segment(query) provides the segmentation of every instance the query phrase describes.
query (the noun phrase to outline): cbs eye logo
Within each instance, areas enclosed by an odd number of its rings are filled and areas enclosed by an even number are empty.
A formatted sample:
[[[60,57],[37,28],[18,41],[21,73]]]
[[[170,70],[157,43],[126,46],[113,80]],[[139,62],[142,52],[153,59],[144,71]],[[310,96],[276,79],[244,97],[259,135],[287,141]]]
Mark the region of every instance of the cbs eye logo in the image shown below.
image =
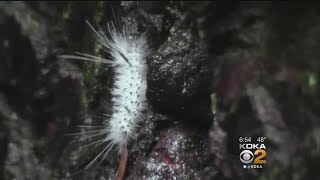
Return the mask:
[[[239,157],[241,162],[245,164],[250,164],[253,160],[254,162],[252,163],[257,164],[266,164],[266,160],[264,159],[263,159],[266,155],[266,151],[262,149],[257,149],[259,150],[255,150],[254,154],[249,150],[244,150],[241,152]],[[255,159],[255,155],[257,156]]]

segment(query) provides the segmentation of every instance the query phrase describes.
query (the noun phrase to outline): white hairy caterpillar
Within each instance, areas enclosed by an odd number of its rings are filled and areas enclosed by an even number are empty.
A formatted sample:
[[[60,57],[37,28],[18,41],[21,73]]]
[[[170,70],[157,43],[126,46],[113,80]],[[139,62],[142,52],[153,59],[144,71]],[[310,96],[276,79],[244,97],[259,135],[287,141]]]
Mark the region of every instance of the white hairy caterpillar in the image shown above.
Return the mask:
[[[128,25],[126,25],[120,30],[116,29],[113,23],[108,24],[109,38],[99,27],[99,31],[96,31],[88,21],[87,23],[94,32],[98,41],[106,52],[110,53],[112,59],[107,59],[83,53],[77,53],[77,55],[65,55],[59,56],[65,59],[77,59],[105,63],[113,67],[115,72],[114,83],[111,93],[113,97],[112,100],[113,105],[112,110],[113,112],[110,117],[106,122],[106,126],[98,127],[94,127],[93,130],[85,132],[89,137],[100,136],[105,136],[101,139],[87,145],[100,145],[106,142],[108,143],[103,149],[86,167],[88,167],[101,156],[103,156],[102,161],[107,155],[111,149],[116,148],[121,156],[121,159],[118,171],[117,179],[122,179],[126,163],[127,155],[127,146],[128,142],[136,132],[138,124],[143,118],[143,112],[146,108],[146,99],[145,95],[146,91],[146,73],[147,69],[146,58],[149,52],[146,35],[144,33],[140,35],[133,35]]]

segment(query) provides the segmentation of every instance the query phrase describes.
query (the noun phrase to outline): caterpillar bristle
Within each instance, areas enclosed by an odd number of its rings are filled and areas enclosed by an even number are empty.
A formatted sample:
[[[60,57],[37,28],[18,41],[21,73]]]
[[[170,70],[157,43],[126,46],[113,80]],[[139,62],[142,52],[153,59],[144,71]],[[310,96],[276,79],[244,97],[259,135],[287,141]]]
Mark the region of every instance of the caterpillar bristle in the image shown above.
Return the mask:
[[[87,54],[82,53],[82,54],[77,56],[75,55],[63,55],[57,56],[61,59],[72,59],[79,60],[90,61],[100,63],[110,64],[113,65],[113,62],[109,60],[96,56],[91,55],[91,57],[87,56],[89,55]]]
[[[90,134],[103,131],[104,130],[101,129],[97,130],[89,131],[77,133],[65,134],[68,135],[79,135]]]
[[[114,145],[113,143],[109,143],[92,161],[89,161],[91,162],[87,165],[86,165],[84,169],[88,169],[104,152],[106,156],[109,152],[110,152]]]

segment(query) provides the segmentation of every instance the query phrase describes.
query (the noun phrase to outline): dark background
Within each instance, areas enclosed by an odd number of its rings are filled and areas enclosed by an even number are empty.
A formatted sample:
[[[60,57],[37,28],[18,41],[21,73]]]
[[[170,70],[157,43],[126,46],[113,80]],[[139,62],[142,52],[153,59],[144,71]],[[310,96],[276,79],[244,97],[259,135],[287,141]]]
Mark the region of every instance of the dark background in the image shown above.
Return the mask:
[[[103,114],[112,112],[109,90],[113,83],[113,71],[105,65],[89,62],[59,59],[58,55],[82,52],[95,55],[108,56],[96,43],[93,33],[84,21],[88,20],[95,28],[99,24],[104,30],[108,22],[129,22],[136,33],[147,32],[152,52],[147,58],[148,70],[147,74],[148,86],[147,92],[148,110],[145,115],[145,120],[136,134],[136,138],[128,145],[129,155],[125,178],[130,179],[275,179],[319,179],[320,141],[320,93],[319,89],[320,51],[320,6],[315,4],[260,2],[232,2],[225,1],[205,2],[44,2],[0,2],[0,179],[34,180],[53,179],[106,179],[113,178],[117,170],[118,156],[116,152],[111,152],[103,161],[94,163],[88,170],[83,169],[104,147],[81,148],[97,139],[80,140],[81,137],[66,135],[81,131],[77,125],[101,125],[106,118]],[[262,170],[244,170],[239,160],[238,140],[239,136],[260,137],[267,137],[267,163]]]

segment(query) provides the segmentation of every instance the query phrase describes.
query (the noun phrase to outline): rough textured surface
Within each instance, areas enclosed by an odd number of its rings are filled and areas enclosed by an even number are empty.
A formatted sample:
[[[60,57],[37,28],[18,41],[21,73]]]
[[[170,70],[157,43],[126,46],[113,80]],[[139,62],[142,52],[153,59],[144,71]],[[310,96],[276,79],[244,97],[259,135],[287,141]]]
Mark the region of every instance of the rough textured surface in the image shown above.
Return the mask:
[[[188,132],[186,127],[177,126],[162,131],[161,135],[157,139],[157,144],[152,149],[150,153],[147,157],[141,157],[137,162],[129,179],[199,179],[206,179],[208,176],[208,172],[211,175],[215,175],[218,173],[213,171],[212,159],[209,158],[209,151],[207,143],[208,142],[203,133],[195,130],[190,133]]]
[[[229,3],[225,1],[205,2],[126,2],[0,2],[0,179],[40,179],[113,179],[116,172],[119,158],[114,151],[103,161],[95,164],[87,170],[83,168],[101,151],[103,147],[85,148],[85,145],[98,139],[93,138],[82,140],[80,136],[67,136],[66,134],[81,131],[76,125],[102,125],[104,112],[109,114],[114,72],[105,65],[79,61],[67,61],[56,58],[60,54],[72,54],[77,51],[105,57],[110,56],[98,46],[90,29],[84,22],[87,18],[96,28],[98,24],[104,29],[107,22],[119,17],[120,21],[130,23],[135,32],[147,32],[152,43],[152,54],[148,57],[147,86],[148,111],[146,113],[146,121],[140,124],[141,130],[136,134],[135,141],[129,143],[129,151],[126,179],[220,179],[316,179],[320,176],[318,171],[320,155],[319,72],[319,43],[320,19],[318,6],[292,3],[248,2]],[[268,143],[267,166],[262,170],[244,171],[239,161],[238,136],[266,136]]]
[[[209,85],[212,74],[212,70],[211,63],[207,56],[207,52],[205,50],[204,44],[193,30],[193,25],[187,14],[183,14],[175,9],[169,9],[170,12],[175,15],[177,19],[170,31],[166,42],[162,44],[148,60],[148,86],[147,97],[149,102],[157,113],[158,112],[172,115],[185,121],[195,121],[199,125],[202,123],[208,125],[212,124],[211,123],[210,97]]]

